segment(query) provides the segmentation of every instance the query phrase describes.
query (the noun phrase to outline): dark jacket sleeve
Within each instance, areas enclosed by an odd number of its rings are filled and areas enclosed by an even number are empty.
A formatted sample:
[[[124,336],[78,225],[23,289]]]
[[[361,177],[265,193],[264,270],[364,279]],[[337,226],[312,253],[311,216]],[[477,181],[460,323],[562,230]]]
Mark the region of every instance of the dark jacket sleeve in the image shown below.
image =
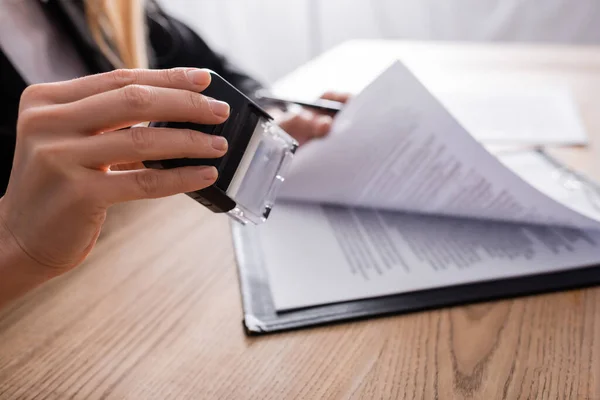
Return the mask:
[[[254,93],[263,86],[260,82],[249,76],[223,56],[212,50],[207,43],[203,40],[191,29],[175,18],[168,15],[155,5],[149,13],[148,23],[152,57],[151,62],[155,68],[191,67],[207,68],[216,72],[248,96],[253,97]]]
[[[2,127],[0,127],[0,197],[4,195],[7,187],[12,166],[15,144],[15,133],[13,129]]]
[[[16,129],[20,96],[26,85],[17,71],[10,62],[2,50],[0,48],[0,98],[1,102],[0,113],[0,196],[3,196],[7,187],[12,167],[16,138]]]

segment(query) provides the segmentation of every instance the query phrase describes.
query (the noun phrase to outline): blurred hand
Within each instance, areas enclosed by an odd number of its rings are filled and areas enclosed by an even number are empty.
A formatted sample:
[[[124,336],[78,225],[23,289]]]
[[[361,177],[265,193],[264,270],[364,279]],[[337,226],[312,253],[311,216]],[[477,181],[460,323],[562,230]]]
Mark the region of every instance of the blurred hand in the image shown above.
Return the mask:
[[[217,180],[217,170],[211,167],[189,167],[166,170],[143,169],[124,171],[111,170],[111,166],[150,160],[187,157],[200,158],[219,158],[227,152],[226,139],[197,132],[174,129],[138,127],[122,129],[146,121],[186,121],[204,124],[221,124],[229,117],[229,105],[199,94],[210,84],[210,73],[197,69],[174,69],[170,70],[120,70],[70,81],[30,86],[21,97],[14,165],[7,192],[0,202],[0,227],[9,233],[12,247],[22,251],[20,262],[44,270],[51,278],[72,268],[84,260],[95,244],[109,207],[117,203],[140,199],[158,198],[203,189]]]
[[[279,115],[275,114],[275,119],[279,126],[298,141],[301,145],[313,139],[326,136],[330,131],[333,121],[333,116],[326,113],[319,112],[302,107],[298,113],[293,112],[283,113]],[[327,92],[320,98],[345,103],[351,98],[350,94],[331,92]]]

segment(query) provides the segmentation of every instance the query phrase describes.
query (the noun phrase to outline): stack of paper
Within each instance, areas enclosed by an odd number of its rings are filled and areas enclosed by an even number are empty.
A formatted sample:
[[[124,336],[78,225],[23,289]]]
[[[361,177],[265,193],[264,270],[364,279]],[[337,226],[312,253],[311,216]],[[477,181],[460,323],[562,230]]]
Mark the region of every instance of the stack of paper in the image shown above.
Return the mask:
[[[600,263],[600,198],[593,184],[566,171],[538,152],[511,153],[499,158],[488,152],[412,74],[403,64],[397,62],[350,102],[337,118],[330,136],[300,149],[280,199],[266,225],[254,229],[259,238],[276,310],[285,310],[475,282],[558,271]]]

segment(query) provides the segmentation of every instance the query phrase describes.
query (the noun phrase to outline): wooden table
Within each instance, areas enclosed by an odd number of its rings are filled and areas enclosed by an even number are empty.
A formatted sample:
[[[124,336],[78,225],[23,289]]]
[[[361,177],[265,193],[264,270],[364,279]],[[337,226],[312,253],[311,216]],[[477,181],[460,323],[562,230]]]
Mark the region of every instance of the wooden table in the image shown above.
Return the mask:
[[[384,399],[474,398],[481,399],[600,399],[600,289],[587,289],[346,324],[249,339],[243,335],[240,299],[227,218],[210,214],[183,195],[170,199],[132,204],[113,209],[102,238],[84,266],[21,299],[0,313],[0,398],[62,399],[66,398],[191,399],[319,399],[323,398]],[[556,152],[569,163],[600,178],[599,148],[600,136],[600,48],[481,46],[404,43],[394,45],[400,56],[417,65],[442,62],[465,75],[498,73],[568,83],[573,89],[593,142],[589,149],[566,149]]]

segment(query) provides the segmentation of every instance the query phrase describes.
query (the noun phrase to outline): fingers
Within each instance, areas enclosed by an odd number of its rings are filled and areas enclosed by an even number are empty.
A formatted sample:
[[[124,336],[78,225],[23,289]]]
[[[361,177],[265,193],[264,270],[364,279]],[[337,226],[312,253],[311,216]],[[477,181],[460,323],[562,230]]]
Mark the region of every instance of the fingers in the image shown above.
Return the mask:
[[[305,132],[308,138],[317,138],[325,136],[330,131],[333,120],[331,116],[318,114],[308,110],[304,110],[298,117],[296,130]]]
[[[63,129],[90,134],[119,129],[146,121],[190,122],[209,125],[221,124],[228,118],[230,109],[228,104],[202,95],[194,92],[177,89],[135,85],[130,85],[122,88],[99,94],[71,103],[62,105],[61,113],[72,117],[58,120],[63,123],[67,122],[68,126],[54,126],[53,129]]]
[[[94,168],[119,164],[139,162],[147,160],[155,160],[177,158],[216,158],[224,156],[227,150],[227,142],[225,138],[190,130],[181,129],[159,128],[136,127],[128,129],[88,137],[76,142],[77,149],[73,152],[79,156],[82,165]]]
[[[352,94],[348,93],[342,93],[330,91],[325,93],[321,96],[322,99],[340,102],[345,103],[349,101],[349,100],[352,96]]]
[[[325,115],[321,115],[314,120],[314,128],[313,126],[314,133],[314,137],[321,137],[325,136],[330,132],[333,122],[332,117]]]
[[[144,169],[145,165],[141,162],[135,162],[131,163],[115,164],[110,165],[110,170],[113,171],[126,171],[131,170]]]
[[[302,110],[300,113],[293,115],[279,123],[280,127],[295,138],[300,144],[304,144],[308,140],[322,137],[328,134],[331,129],[333,121],[331,116],[317,114],[307,110]]]
[[[326,135],[330,130],[332,125],[333,120],[331,116],[318,114],[310,111],[304,110],[299,116],[299,120],[298,122],[301,126],[298,127],[299,131],[301,129],[308,133],[306,135],[312,138],[322,137]]]
[[[206,70],[191,68],[175,68],[163,70],[121,69],[110,72],[88,76],[64,82],[51,83],[44,86],[45,100],[50,103],[70,103],[101,93],[118,89],[131,85],[142,85],[202,92],[210,85],[211,79],[210,73]]]
[[[122,202],[144,199],[155,199],[170,196],[181,193],[187,193],[203,189],[215,183],[218,175],[215,167],[183,167],[167,170],[145,169],[141,170],[108,172],[104,177],[101,187],[104,198],[110,205]]]

